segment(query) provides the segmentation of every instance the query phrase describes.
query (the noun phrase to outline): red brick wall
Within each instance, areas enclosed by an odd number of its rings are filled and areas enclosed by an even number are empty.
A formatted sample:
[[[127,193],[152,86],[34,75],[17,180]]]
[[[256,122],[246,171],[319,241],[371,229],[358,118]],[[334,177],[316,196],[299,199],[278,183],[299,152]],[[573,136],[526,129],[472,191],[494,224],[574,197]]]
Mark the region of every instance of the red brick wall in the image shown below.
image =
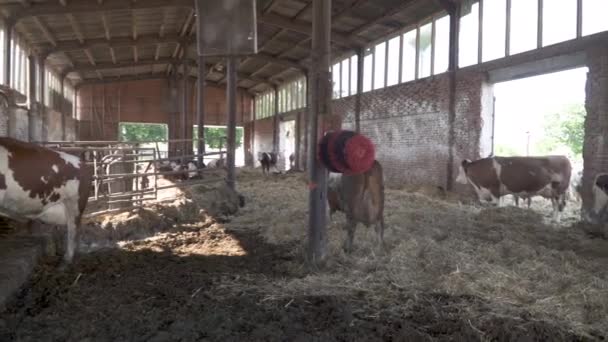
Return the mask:
[[[118,122],[169,123],[171,133],[181,135],[180,116],[179,112],[182,105],[181,89],[177,93],[177,102],[172,101],[172,94],[169,80],[148,80],[121,82],[97,85],[87,85],[79,88],[76,113],[80,120],[78,140],[116,140],[118,132]],[[205,87],[205,125],[226,125],[226,100],[224,87]],[[251,119],[252,97],[248,94],[239,90],[237,108],[237,121],[239,125]],[[193,125],[196,117],[196,82],[189,82],[188,88],[189,104],[190,109],[187,118],[188,125]],[[183,83],[180,79],[177,84],[180,89]],[[188,130],[188,138],[191,138],[192,131]]]

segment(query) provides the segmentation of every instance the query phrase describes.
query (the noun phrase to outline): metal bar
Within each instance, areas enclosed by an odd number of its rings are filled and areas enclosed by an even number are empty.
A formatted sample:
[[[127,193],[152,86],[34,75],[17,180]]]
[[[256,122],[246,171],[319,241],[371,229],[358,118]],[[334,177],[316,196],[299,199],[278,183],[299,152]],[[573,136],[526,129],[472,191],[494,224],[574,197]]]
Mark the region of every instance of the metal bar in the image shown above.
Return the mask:
[[[583,15],[582,13],[583,9],[583,0],[577,0],[577,8],[576,37],[578,38],[582,37],[582,33]]]
[[[204,95],[205,85],[205,77],[206,73],[205,71],[204,56],[198,56],[198,78],[197,101],[197,109],[196,118],[198,138],[197,150],[198,154],[205,153],[204,133],[205,111],[205,99]],[[203,157],[199,156],[197,159],[199,166],[203,164]]]
[[[279,106],[279,98],[278,94],[279,94],[277,85],[274,88],[274,109],[275,109],[273,117],[272,148],[273,152],[278,152],[278,144],[279,146],[278,137],[278,128]]]
[[[12,55],[11,48],[11,42],[13,30],[13,26],[10,22],[5,22],[4,29],[5,29],[4,38],[4,44],[3,48],[4,52],[4,79],[2,80],[3,84],[10,87],[11,78],[10,78],[12,63],[11,59]]]
[[[415,79],[419,79],[419,71],[420,51],[420,47],[419,49],[420,43],[420,27],[421,26],[417,25],[416,30],[416,45],[415,52],[416,50],[415,57]]]
[[[542,48],[543,40],[543,0],[538,0],[537,24],[537,48]]]
[[[483,8],[484,4],[483,0],[479,0],[478,11],[478,63],[482,63],[483,49]]]
[[[238,61],[236,57],[229,57],[227,63],[227,109],[228,113],[227,128],[228,137],[227,142],[227,184],[230,188],[235,189],[235,164],[236,132],[237,89],[237,75]]]
[[[183,66],[183,76],[182,97],[183,95],[182,102],[181,124],[182,136],[183,139],[187,139],[187,127],[188,105],[188,64],[184,59]],[[188,149],[187,146],[187,140],[182,143],[182,152],[181,154],[184,159]]]
[[[119,174],[101,175],[96,177],[96,179],[104,180],[105,179],[113,179],[128,178],[132,178],[142,176],[161,176],[170,175],[183,174],[188,172],[188,170],[181,170],[177,171],[168,171],[160,172],[142,173],[138,174],[134,173],[125,173]],[[211,169],[201,168],[196,170],[201,173],[211,173],[218,169]]]
[[[446,167],[447,175],[446,184],[446,188],[451,191],[453,187],[454,154],[455,136],[456,101],[456,72],[458,68],[459,31],[460,13],[460,4],[457,4],[451,14],[450,12],[450,28],[449,51],[449,99],[448,122],[448,161]]]
[[[403,70],[403,34],[400,34],[399,47],[399,51],[398,74],[399,72],[398,78],[398,82],[399,84],[403,82],[403,76],[402,78]]]
[[[312,44],[311,77],[310,83],[311,87],[311,102],[309,108],[309,151],[308,155],[309,177],[309,201],[308,260],[313,265],[321,265],[324,261],[326,256],[327,234],[326,221],[327,199],[327,171],[323,164],[318,162],[316,157],[319,117],[328,115],[331,99],[331,88],[329,68],[330,62],[331,4],[331,0],[313,0]]]
[[[364,64],[365,50],[366,49],[362,48],[357,51],[358,58],[357,59],[357,90],[355,106],[355,128],[356,132],[360,132],[360,123],[361,103],[361,99],[363,91],[363,86],[364,74],[363,76],[364,68]]]
[[[120,141],[72,141],[68,142],[62,141],[47,141],[36,142],[34,143],[44,145],[55,144],[83,145],[110,145],[114,144],[127,145],[142,144],[165,143],[175,143],[187,141],[192,141],[193,139],[167,139],[168,140],[142,141],[134,141],[130,142]],[[203,140],[201,139],[195,139],[193,140]]]
[[[431,70],[431,75],[435,75],[435,64],[436,44],[436,18],[433,18],[431,24]]]
[[[60,103],[61,123],[61,132],[62,140],[66,141],[66,118],[63,107],[64,101],[64,82],[65,78],[62,74],[60,77]]]
[[[385,44],[385,57],[384,70],[383,79],[384,77],[383,84],[384,88],[387,86],[388,82],[388,77],[389,57],[389,40],[386,40],[384,44]]]
[[[97,157],[97,151],[93,151],[93,155],[94,173],[94,179],[97,179],[98,174]],[[99,187],[99,183],[96,181],[94,181],[94,196],[96,200],[98,199]]]
[[[510,51],[511,21],[511,0],[506,0],[506,29],[505,34],[506,32],[505,41],[505,56],[509,56],[510,55]]]

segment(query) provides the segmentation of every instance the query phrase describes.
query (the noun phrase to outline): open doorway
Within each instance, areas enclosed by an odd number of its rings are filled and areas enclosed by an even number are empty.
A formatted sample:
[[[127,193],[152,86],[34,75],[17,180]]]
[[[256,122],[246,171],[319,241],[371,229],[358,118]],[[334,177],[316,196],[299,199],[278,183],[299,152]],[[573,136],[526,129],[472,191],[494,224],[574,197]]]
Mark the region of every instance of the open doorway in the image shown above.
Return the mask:
[[[279,137],[279,145],[280,155],[283,158],[279,158],[278,165],[279,168],[286,171],[290,169],[289,158],[290,154],[295,153],[295,120],[291,120],[287,121],[280,122]]]
[[[118,135],[120,141],[131,142],[145,141],[149,142],[140,144],[140,147],[145,148],[153,148],[158,150],[160,158],[166,158],[168,155],[168,143],[166,142],[168,139],[168,124],[150,123],[126,122],[120,122]],[[145,160],[147,158],[140,158],[141,160]]]
[[[569,70],[511,81],[494,84],[495,107],[494,130],[494,155],[501,156],[552,155],[556,154],[565,155],[571,160],[573,167],[573,174],[583,168],[582,151],[584,135],[585,99],[585,90],[587,67]]]
[[[215,152],[226,151],[226,142],[225,138],[227,135],[227,126],[204,125],[205,145],[206,152]],[[236,141],[235,162],[235,166],[240,167],[245,166],[244,149],[244,141],[243,139],[244,131],[243,127],[236,127]],[[198,147],[195,140],[198,139],[197,125],[193,125],[193,150],[196,155],[198,152]],[[217,155],[205,156],[203,160],[206,165],[213,160],[219,158],[218,154]]]
[[[583,170],[582,150],[584,141],[585,97],[585,92],[587,68],[585,67],[494,84],[494,98],[495,99],[493,153],[497,156],[523,156],[564,155],[571,160],[573,177]],[[580,204],[569,203],[564,213],[566,220],[578,220],[580,216]],[[549,201],[534,200],[532,205],[535,210],[543,212],[551,212],[551,207]]]

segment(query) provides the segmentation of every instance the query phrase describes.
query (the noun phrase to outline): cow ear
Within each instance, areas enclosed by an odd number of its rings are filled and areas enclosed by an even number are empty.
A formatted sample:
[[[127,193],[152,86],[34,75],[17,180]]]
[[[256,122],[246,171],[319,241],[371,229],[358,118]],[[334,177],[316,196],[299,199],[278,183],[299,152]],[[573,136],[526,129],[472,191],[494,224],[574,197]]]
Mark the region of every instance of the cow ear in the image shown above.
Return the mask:
[[[464,167],[471,163],[472,161],[468,159],[464,159],[461,164]]]

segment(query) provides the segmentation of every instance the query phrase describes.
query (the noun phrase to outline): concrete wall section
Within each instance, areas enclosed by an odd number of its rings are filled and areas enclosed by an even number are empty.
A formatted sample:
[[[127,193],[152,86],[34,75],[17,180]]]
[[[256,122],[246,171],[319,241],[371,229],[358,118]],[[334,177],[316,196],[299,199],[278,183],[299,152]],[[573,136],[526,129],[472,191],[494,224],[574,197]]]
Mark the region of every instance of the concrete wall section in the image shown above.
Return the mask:
[[[584,163],[583,186],[583,209],[585,212],[593,206],[592,186],[597,174],[608,172],[608,47],[603,46],[588,51],[588,57],[587,64],[589,69],[586,86],[586,110],[587,114],[585,122],[585,134],[583,151]]]

